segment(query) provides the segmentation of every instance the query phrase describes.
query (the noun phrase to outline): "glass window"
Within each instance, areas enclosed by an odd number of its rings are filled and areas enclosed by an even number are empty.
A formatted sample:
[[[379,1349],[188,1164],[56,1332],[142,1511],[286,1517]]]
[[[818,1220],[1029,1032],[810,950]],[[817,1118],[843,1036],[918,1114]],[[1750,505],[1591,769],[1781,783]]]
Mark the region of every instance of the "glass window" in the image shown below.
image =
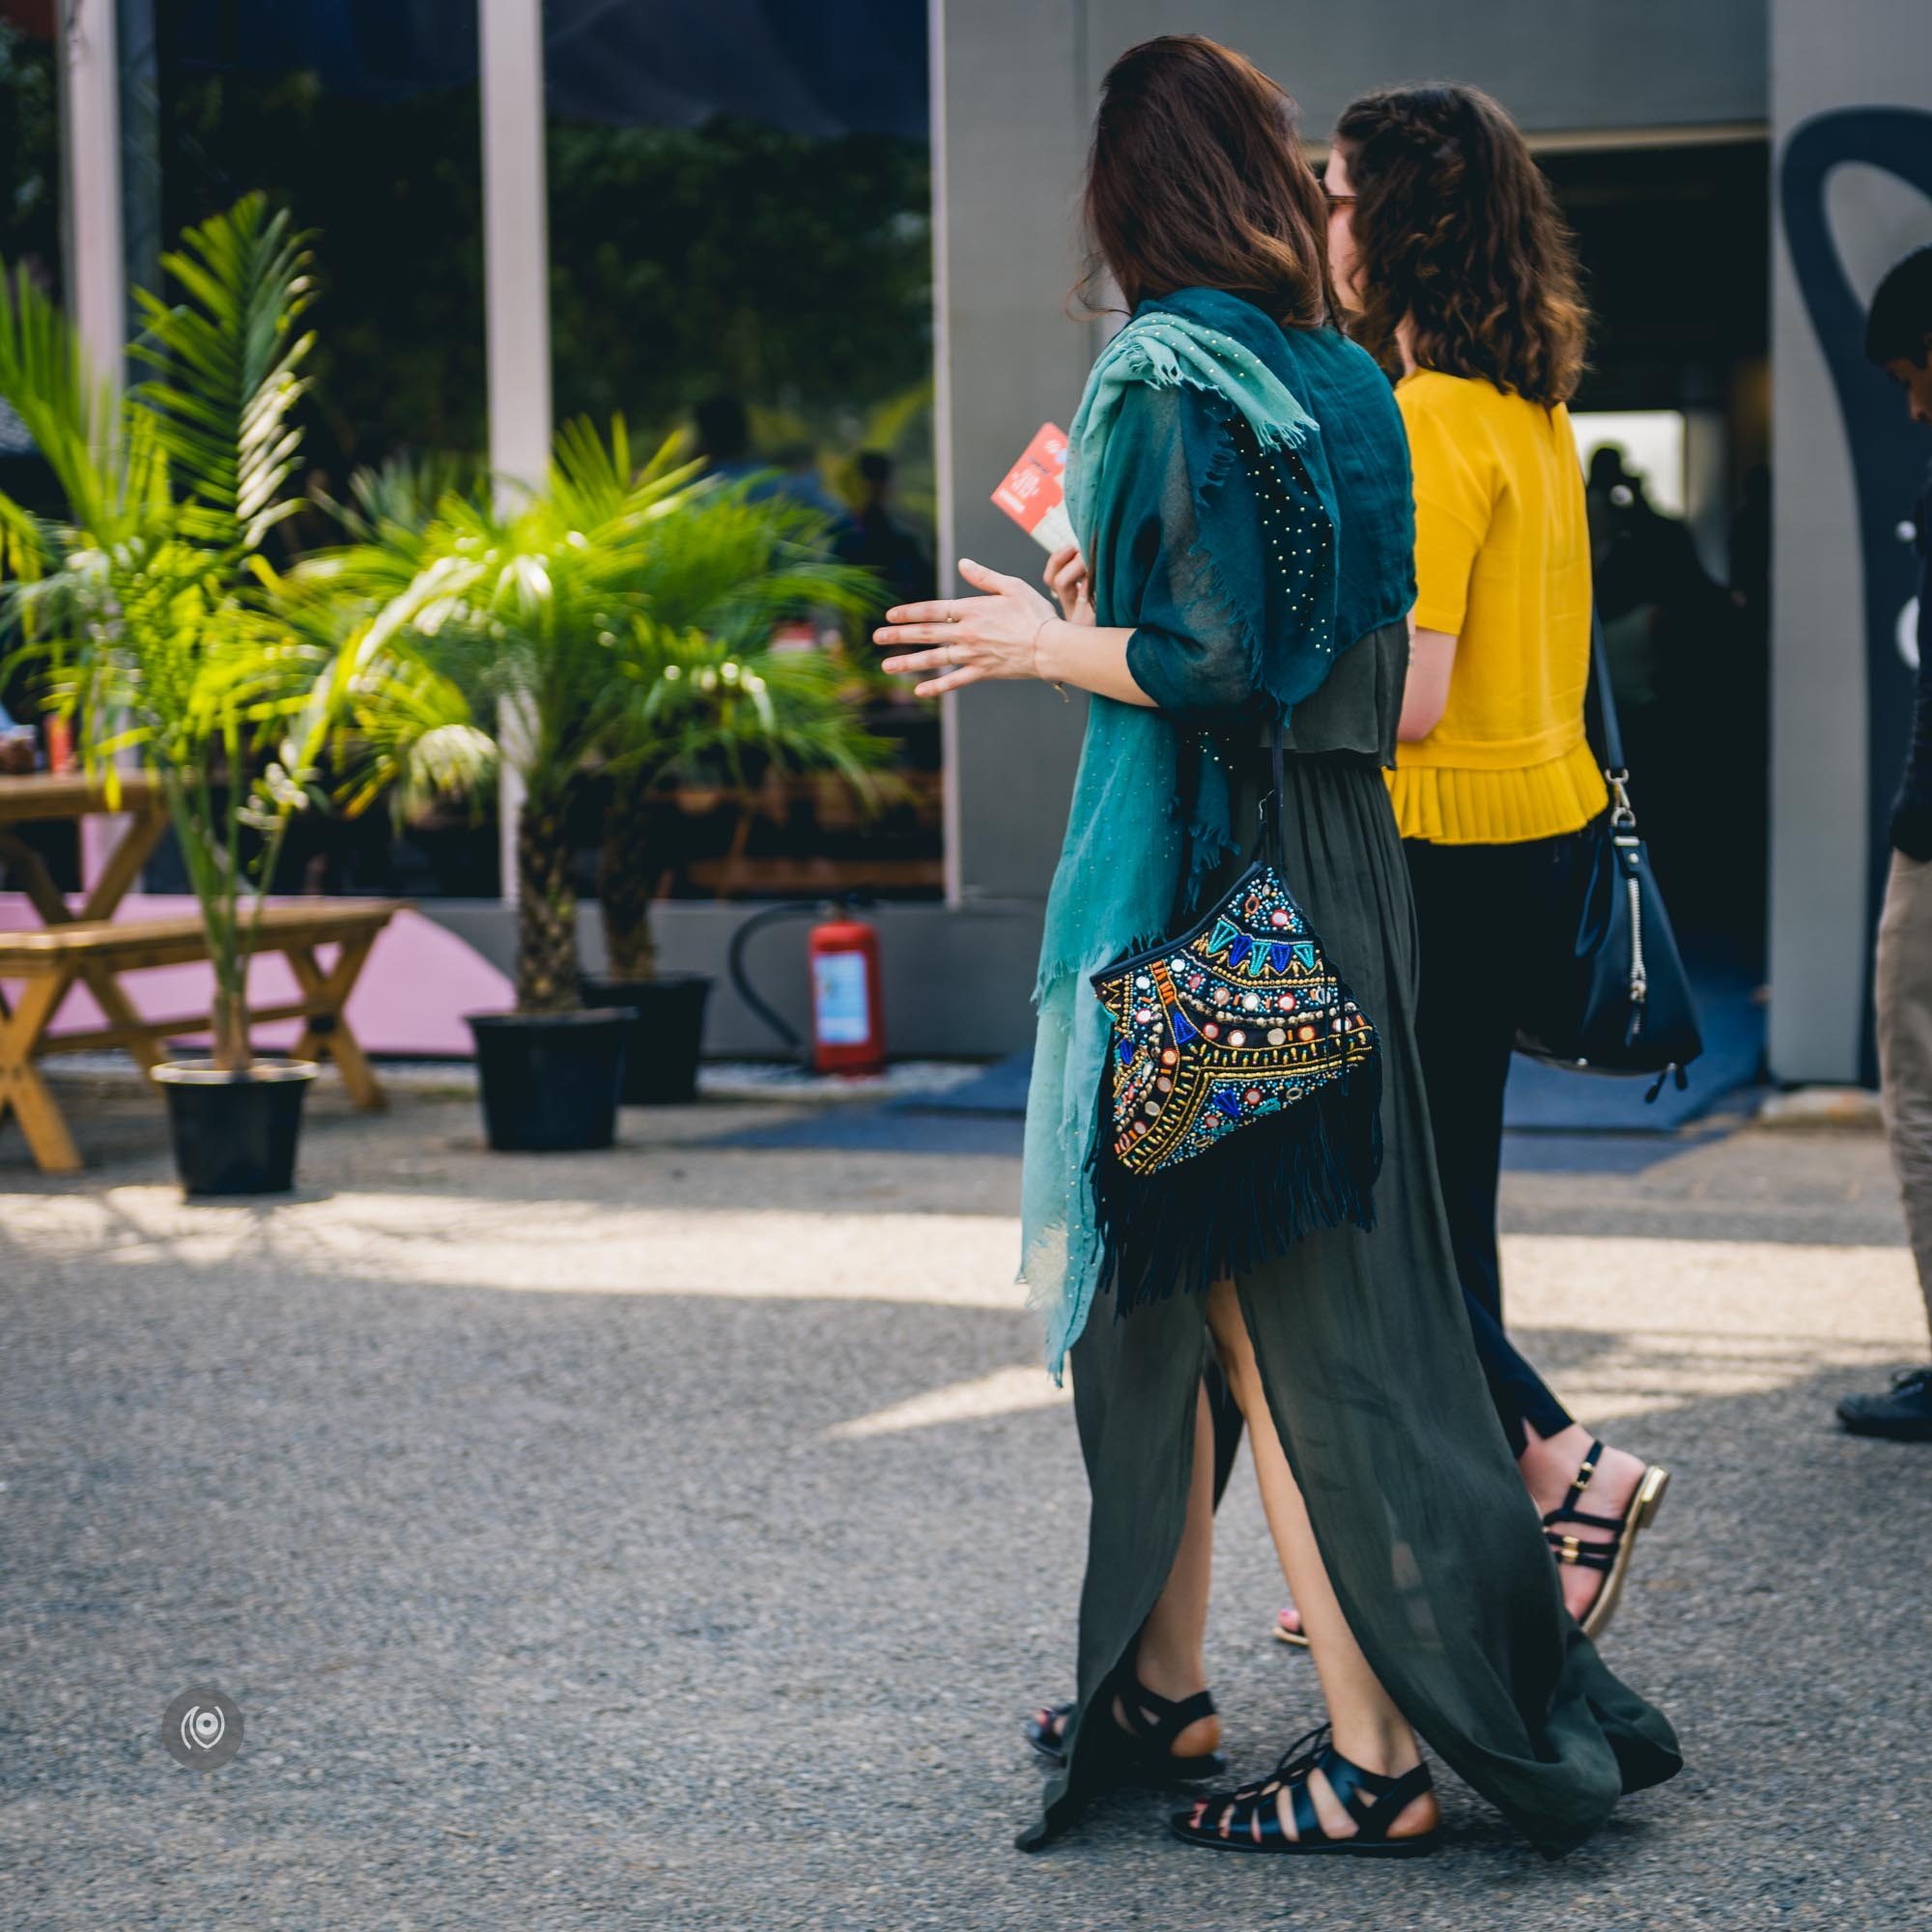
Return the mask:
[[[840,554],[881,569],[895,598],[930,594],[934,555],[929,168],[925,7],[885,0],[547,0],[545,19],[554,399],[558,418],[625,414],[638,440],[681,429],[693,450],[728,474],[766,473],[765,484],[823,508]],[[692,773],[662,799],[660,891],[677,896],[765,895],[867,887],[885,895],[937,897],[942,890],[939,727],[935,709],[887,686],[869,650],[854,669],[855,703],[895,748],[897,799],[869,817],[830,779],[768,777],[749,801]],[[807,624],[800,645],[820,648]]]
[[[64,282],[61,219],[61,168],[57,66],[52,0],[0,0],[0,261],[10,281],[22,272],[52,299],[60,300]],[[57,509],[46,468],[17,415],[0,400],[0,490],[41,511]]]
[[[23,266],[49,294],[58,296],[62,283],[58,86],[53,0],[0,0],[0,256],[12,273]]]
[[[10,282],[22,273],[52,298],[60,300],[65,278],[62,249],[59,84],[53,0],[0,0],[0,263]],[[16,413],[0,401],[0,493],[43,514],[57,514],[61,503],[50,471]],[[44,760],[46,746],[23,735],[39,722],[26,678],[16,673],[0,686],[0,730],[11,722],[21,735],[9,737],[7,769],[14,758]],[[77,837],[71,823],[23,827],[20,833],[47,865],[64,890],[79,885]],[[0,858],[0,890],[8,886],[6,861]]]
[[[304,420],[310,489],[341,497],[354,470],[402,455],[455,454],[481,460],[487,447],[481,169],[476,0],[122,0],[123,119],[129,282],[156,284],[159,255],[185,228],[259,188],[312,232],[319,292]],[[354,821],[315,813],[297,819],[280,883],[284,888],[434,896],[496,896],[500,887],[493,803],[431,811],[396,835],[381,808]],[[340,533],[319,510],[292,526],[298,547],[329,541]],[[151,867],[151,890],[179,884]]]

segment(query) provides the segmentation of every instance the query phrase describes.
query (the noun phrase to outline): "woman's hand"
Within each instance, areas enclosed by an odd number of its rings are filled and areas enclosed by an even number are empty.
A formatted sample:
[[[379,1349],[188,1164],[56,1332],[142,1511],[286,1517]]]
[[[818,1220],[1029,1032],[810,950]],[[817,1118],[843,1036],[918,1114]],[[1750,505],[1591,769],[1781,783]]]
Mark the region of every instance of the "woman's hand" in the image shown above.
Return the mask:
[[[1095,628],[1097,621],[1092,598],[1091,581],[1086,563],[1077,546],[1068,544],[1053,552],[1044,569],[1043,579],[1060,604],[1063,614],[1069,624]]]
[[[877,644],[933,646],[883,660],[883,669],[895,673],[935,671],[941,674],[916,686],[916,696],[933,696],[983,680],[1039,677],[1038,647],[1046,628],[1060,621],[1044,596],[1023,582],[961,558],[958,572],[968,582],[988,594],[901,605],[887,611],[889,623],[873,633]]]

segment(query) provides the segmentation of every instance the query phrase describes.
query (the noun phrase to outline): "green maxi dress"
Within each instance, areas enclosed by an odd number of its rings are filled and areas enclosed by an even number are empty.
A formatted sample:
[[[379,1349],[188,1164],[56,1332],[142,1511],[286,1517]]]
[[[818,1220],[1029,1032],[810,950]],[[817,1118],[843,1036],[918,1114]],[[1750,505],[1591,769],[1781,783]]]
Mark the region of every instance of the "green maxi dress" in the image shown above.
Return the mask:
[[[1563,1607],[1559,1583],[1475,1354],[1437,1186],[1413,1024],[1420,961],[1407,873],[1380,767],[1392,760],[1406,657],[1406,628],[1384,620],[1339,650],[1321,686],[1296,705],[1289,724],[1284,822],[1288,882],[1383,1041],[1382,1159],[1374,1228],[1319,1229],[1236,1283],[1273,1416],[1344,1612],[1374,1671],[1431,1749],[1549,1854],[1587,1838],[1622,1794],[1670,1777],[1682,1763],[1669,1722],[1611,1673]],[[1106,1776],[1111,1677],[1131,1653],[1179,1548],[1189,1485],[1197,1391],[1210,1347],[1202,1297],[1179,1292],[1118,1317],[1104,1282],[1071,1345],[1075,1413],[1093,1497],[1079,1624],[1077,1699],[1065,1770],[1048,1783],[1041,1818],[1018,1841],[1035,1850],[1068,1828]],[[1329,434],[1331,457],[1346,440],[1321,408],[1341,391],[1324,378],[1338,340],[1298,343],[1236,298],[1189,292],[1169,302],[1263,354]],[[1180,891],[1175,917],[1208,903],[1239,874],[1267,778],[1267,754],[1252,724],[1199,740],[1225,781],[1236,841]],[[1186,693],[1171,654],[1138,637],[1130,660],[1145,689],[1186,724]],[[1174,531],[1186,507],[1170,493],[1160,511],[1169,547],[1195,554],[1213,530]],[[1346,553],[1351,477],[1340,461],[1323,484]],[[1215,610],[1197,605],[1188,648],[1215,655]],[[1189,407],[1169,392],[1151,399],[1155,414]]]

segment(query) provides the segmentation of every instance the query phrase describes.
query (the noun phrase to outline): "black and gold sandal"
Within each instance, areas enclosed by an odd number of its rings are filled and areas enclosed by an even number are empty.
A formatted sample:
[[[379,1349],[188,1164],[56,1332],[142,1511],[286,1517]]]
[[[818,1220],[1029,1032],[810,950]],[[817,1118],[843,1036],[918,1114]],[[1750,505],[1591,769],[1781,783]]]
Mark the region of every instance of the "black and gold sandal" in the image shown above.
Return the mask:
[[[1186,1842],[1218,1850],[1264,1854],[1412,1858],[1433,1853],[1439,1837],[1435,1829],[1399,1838],[1389,1837],[1390,1828],[1412,1802],[1433,1788],[1426,1764],[1395,1777],[1372,1773],[1337,1753],[1326,1723],[1289,1748],[1268,1779],[1209,1797],[1170,1817],[1171,1830]],[[1352,1835],[1334,1839],[1324,1833],[1307,1782],[1318,1769],[1358,1829]],[[1295,1835],[1291,1836],[1281,1821],[1278,1798],[1286,1790]]]
[[[1107,1751],[1099,1772],[1099,1781],[1116,1787],[1182,1788],[1227,1774],[1227,1760],[1218,1752],[1177,1757],[1172,1745],[1187,1727],[1217,1711],[1210,1693],[1205,1690],[1183,1699],[1168,1700],[1145,1689],[1127,1666],[1095,1698],[1096,1709],[1106,1712]],[[1023,1727],[1024,1737],[1037,1757],[1051,1770],[1065,1768],[1065,1728],[1076,1706],[1040,1707]]]
[[[1562,1503],[1542,1517],[1546,1538],[1557,1562],[1602,1572],[1605,1580],[1579,1623],[1585,1634],[1595,1640],[1608,1625],[1622,1592],[1638,1534],[1655,1520],[1670,1480],[1670,1472],[1660,1465],[1646,1465],[1626,1512],[1615,1519],[1587,1513],[1578,1507],[1604,1453],[1603,1441],[1594,1439]],[[1561,1528],[1568,1523],[1606,1532],[1603,1537],[1585,1540]]]

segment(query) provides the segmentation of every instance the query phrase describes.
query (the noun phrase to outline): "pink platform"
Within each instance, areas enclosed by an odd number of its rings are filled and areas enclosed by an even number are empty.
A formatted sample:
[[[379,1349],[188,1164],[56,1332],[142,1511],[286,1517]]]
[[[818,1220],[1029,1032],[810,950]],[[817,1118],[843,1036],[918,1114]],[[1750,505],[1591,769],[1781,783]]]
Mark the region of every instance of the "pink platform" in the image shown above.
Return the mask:
[[[350,1025],[365,1050],[375,1053],[438,1057],[471,1054],[471,1038],[462,1017],[467,1012],[504,1009],[514,1002],[509,980],[464,941],[414,911],[400,912],[379,938],[347,1009]],[[121,980],[140,1012],[157,1017],[210,1010],[213,976],[206,964],[156,968],[125,975]],[[296,998],[295,981],[280,954],[258,959],[249,976],[251,998],[261,1005]],[[50,1030],[58,1034],[101,1024],[99,1009],[82,987],[68,995]],[[123,920],[192,911],[191,897],[134,895],[125,899],[116,916]],[[23,895],[0,892],[0,930],[32,929],[43,923]],[[288,1022],[257,1029],[256,1044],[269,1049],[288,1048],[299,1035],[299,1023]],[[325,946],[317,953],[326,969],[336,950]]]

